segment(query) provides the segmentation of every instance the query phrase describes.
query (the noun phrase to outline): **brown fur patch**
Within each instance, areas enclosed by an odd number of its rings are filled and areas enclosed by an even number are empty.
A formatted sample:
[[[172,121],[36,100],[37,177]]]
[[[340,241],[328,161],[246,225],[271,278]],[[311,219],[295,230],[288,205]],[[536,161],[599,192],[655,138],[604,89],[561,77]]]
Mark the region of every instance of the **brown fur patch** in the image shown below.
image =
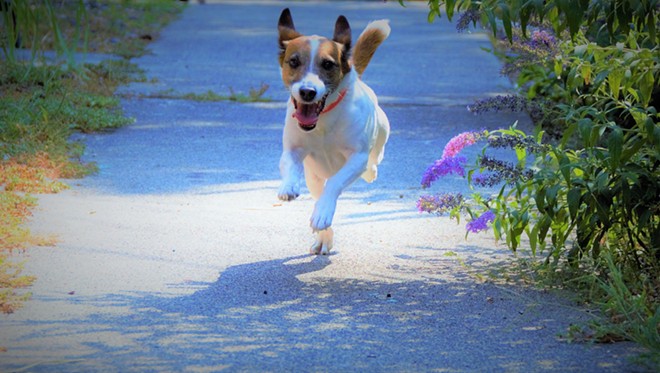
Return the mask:
[[[278,23],[278,41],[280,48],[279,59],[280,65],[282,65],[285,51],[287,47],[288,42],[303,35],[296,31],[291,14],[288,8],[287,8],[282,11]]]
[[[332,41],[325,39],[320,42],[317,55],[315,58],[315,64],[314,69],[318,74],[323,82],[328,86],[333,88],[337,87],[347,72],[344,69],[342,65],[343,56],[342,45]]]
[[[282,77],[284,84],[288,87],[295,82],[300,80],[308,70],[308,65],[312,63],[311,50],[311,46],[307,37],[299,37],[288,42],[284,51],[280,56],[280,62],[282,69]],[[298,67],[296,64],[291,62],[297,62]]]
[[[368,29],[360,35],[357,42],[352,56],[353,64],[359,76],[361,76],[379,46],[388,36],[378,29]]]

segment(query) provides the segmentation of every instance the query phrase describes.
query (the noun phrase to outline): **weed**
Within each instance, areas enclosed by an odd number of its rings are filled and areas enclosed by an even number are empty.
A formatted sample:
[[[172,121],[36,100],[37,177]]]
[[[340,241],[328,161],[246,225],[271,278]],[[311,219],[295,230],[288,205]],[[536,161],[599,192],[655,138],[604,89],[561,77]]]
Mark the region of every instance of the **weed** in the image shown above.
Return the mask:
[[[12,313],[22,306],[22,303],[30,298],[30,293],[25,293],[17,289],[24,289],[32,285],[35,279],[33,276],[29,276],[21,275],[22,265],[11,262],[6,255],[0,253],[0,268],[4,269],[0,273],[0,312],[5,313]]]
[[[233,101],[242,102],[267,102],[272,101],[268,98],[264,97],[265,92],[268,90],[269,86],[268,84],[262,83],[259,88],[250,88],[247,95],[240,93],[235,92],[230,86],[230,93],[229,100]]]
[[[142,95],[139,97],[146,98],[173,99],[180,99],[204,102],[210,102],[231,101],[243,103],[260,102],[271,102],[270,98],[263,96],[269,87],[268,84],[262,83],[259,88],[250,88],[248,94],[234,91],[230,86],[229,91],[231,92],[227,95],[218,94],[211,90],[204,93],[177,93],[172,89],[165,90],[150,94]]]

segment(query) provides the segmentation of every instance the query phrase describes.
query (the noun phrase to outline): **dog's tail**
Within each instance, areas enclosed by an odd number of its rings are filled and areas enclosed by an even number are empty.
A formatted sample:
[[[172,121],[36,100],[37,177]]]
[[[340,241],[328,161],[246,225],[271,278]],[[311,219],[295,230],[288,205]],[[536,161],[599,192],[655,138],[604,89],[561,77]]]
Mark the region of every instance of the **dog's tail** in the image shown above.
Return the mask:
[[[352,54],[353,66],[360,77],[368,65],[376,50],[379,46],[389,35],[391,30],[389,24],[389,20],[380,20],[369,23],[358,39],[353,50]]]

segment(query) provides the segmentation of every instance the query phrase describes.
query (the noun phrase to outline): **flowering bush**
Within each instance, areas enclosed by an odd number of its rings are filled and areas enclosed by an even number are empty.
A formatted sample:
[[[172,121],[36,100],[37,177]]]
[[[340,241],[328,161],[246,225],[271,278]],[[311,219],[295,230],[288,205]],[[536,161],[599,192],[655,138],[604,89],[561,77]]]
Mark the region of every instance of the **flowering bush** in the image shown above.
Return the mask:
[[[467,232],[480,232],[491,224],[496,238],[505,240],[511,250],[518,250],[525,235],[532,254],[546,253],[545,264],[554,269],[560,266],[572,274],[571,283],[583,283],[587,278],[604,290],[605,310],[615,319],[622,320],[615,332],[650,348],[656,367],[660,362],[660,192],[660,55],[658,49],[660,34],[656,32],[659,8],[656,1],[642,0],[635,2],[617,0],[589,1],[455,1],[429,0],[429,21],[445,12],[450,21],[455,12],[463,11],[458,28],[463,30],[480,18],[482,24],[490,26],[494,34],[503,33],[508,40],[498,43],[499,54],[505,61],[504,72],[515,79],[520,89],[517,95],[496,97],[477,102],[468,109],[476,114],[500,110],[528,111],[538,127],[553,132],[543,143],[543,130],[532,138],[515,129],[483,133],[478,140],[487,139],[486,148],[510,147],[516,150],[517,163],[509,163],[487,156],[485,149],[471,168],[455,151],[450,158],[442,158],[425,172],[423,186],[429,186],[441,177],[452,174],[465,176],[471,187],[501,186],[498,193],[484,196],[476,193],[469,198],[453,198],[448,195],[422,197],[418,202],[419,211],[442,213],[458,218],[462,212],[470,214]],[[539,107],[541,115],[532,114]]]
[[[423,174],[421,183],[423,188],[429,188],[433,182],[447,175],[457,175],[467,178],[468,184],[472,187],[492,187],[503,183],[501,196],[505,189],[513,186],[517,183],[530,180],[534,174],[532,170],[524,167],[527,152],[536,153],[547,150],[546,146],[540,144],[530,137],[526,136],[521,132],[513,128],[509,130],[487,131],[474,131],[464,132],[454,137],[446,144],[441,158],[433,163]],[[461,213],[466,212],[471,216],[472,220],[467,223],[466,228],[467,232],[477,233],[488,229],[488,224],[496,221],[497,216],[492,207],[497,206],[501,207],[502,203],[493,204],[492,198],[483,196],[478,193],[473,194],[471,199],[465,199],[461,193],[444,193],[433,195],[423,195],[418,200],[417,205],[418,211],[441,215],[447,213],[453,218],[460,220]],[[463,149],[485,139],[486,147],[473,166],[467,166],[467,158],[459,155]],[[505,148],[515,149],[518,157],[517,164],[500,160],[485,154],[486,148]],[[498,228],[495,233],[498,238],[502,236],[501,231],[502,222],[498,220]],[[483,210],[478,216],[474,211]],[[517,243],[513,243],[513,249],[517,248]]]
[[[496,196],[461,198],[459,204],[448,206],[459,199],[428,197],[418,204],[424,212],[449,212],[456,218],[461,210],[477,220],[476,206],[496,214],[492,221],[496,237],[505,239],[512,250],[517,250],[522,235],[527,235],[533,255],[548,248],[548,262],[557,263],[563,255],[572,263],[583,257],[591,257],[598,263],[603,247],[614,252],[616,261],[633,277],[657,278],[660,271],[660,144],[660,116],[657,109],[660,104],[660,65],[655,28],[657,8],[646,1],[612,22],[611,11],[630,6],[625,2],[607,0],[592,8],[584,1],[571,8],[566,2],[549,1],[543,9],[528,3],[507,1],[493,2],[430,1],[429,21],[438,16],[443,8],[449,19],[460,10],[459,29],[463,30],[478,19],[497,33],[495,17],[501,22],[508,40],[508,51],[502,53],[509,73],[515,74],[522,94],[485,99],[468,107],[475,115],[496,110],[530,111],[538,106],[555,125],[554,143],[542,143],[543,131],[532,138],[517,130],[465,133],[458,135],[448,143],[442,157],[425,171],[422,182],[424,188],[447,174],[466,177],[471,188],[501,186]],[[514,164],[493,158],[484,152],[468,171],[460,150],[480,140],[487,140],[487,148],[509,147],[515,149],[518,162]],[[653,292],[660,293],[660,282],[652,281]],[[594,28],[588,26],[603,22],[608,27]],[[635,22],[627,22],[624,17],[634,17]]]

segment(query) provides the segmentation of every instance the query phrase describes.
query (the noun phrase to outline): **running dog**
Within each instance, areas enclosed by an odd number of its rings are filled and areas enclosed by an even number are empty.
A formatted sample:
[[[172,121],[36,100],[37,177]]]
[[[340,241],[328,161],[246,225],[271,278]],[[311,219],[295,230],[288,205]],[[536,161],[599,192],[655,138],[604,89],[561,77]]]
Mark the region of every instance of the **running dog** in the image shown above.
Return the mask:
[[[278,198],[285,201],[293,200],[300,195],[300,181],[304,177],[311,195],[316,200],[310,224],[317,237],[310,250],[312,254],[328,254],[333,245],[333,231],[331,227],[338,197],[346,187],[360,177],[371,183],[377,178],[377,167],[383,158],[385,145],[389,136],[389,120],[379,105],[376,95],[360,78],[378,47],[389,36],[390,30],[387,19],[371,22],[359,37],[353,49],[351,31],[348,21],[344,16],[338,16],[332,39],[315,35],[305,36],[296,31],[289,9],[283,9],[278,24],[280,54],[279,61],[283,82],[290,94],[283,133],[283,150],[280,161],[282,183],[278,193]]]

